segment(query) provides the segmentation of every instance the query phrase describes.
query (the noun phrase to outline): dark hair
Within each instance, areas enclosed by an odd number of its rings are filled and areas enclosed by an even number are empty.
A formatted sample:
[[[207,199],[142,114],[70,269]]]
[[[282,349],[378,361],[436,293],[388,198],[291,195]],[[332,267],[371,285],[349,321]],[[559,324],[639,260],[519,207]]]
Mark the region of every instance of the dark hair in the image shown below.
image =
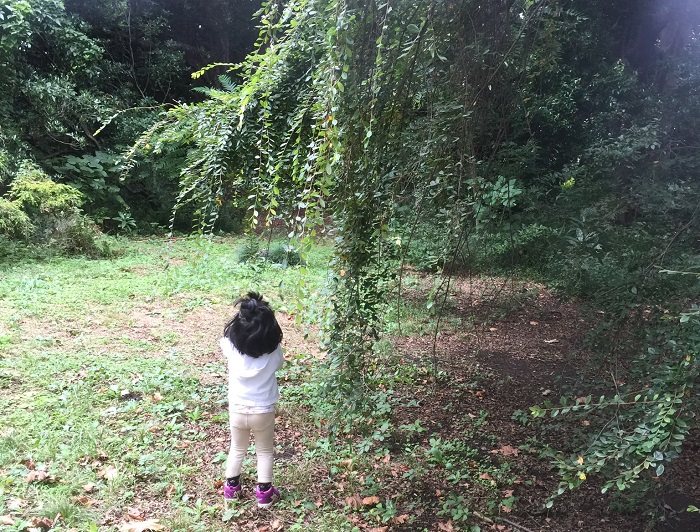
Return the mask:
[[[246,296],[237,300],[234,305],[240,305],[238,312],[226,325],[224,329],[224,336],[230,340],[235,348],[241,353],[256,358],[275,350],[282,340],[283,334],[281,329],[268,302],[264,301],[261,295],[255,292],[249,292]]]

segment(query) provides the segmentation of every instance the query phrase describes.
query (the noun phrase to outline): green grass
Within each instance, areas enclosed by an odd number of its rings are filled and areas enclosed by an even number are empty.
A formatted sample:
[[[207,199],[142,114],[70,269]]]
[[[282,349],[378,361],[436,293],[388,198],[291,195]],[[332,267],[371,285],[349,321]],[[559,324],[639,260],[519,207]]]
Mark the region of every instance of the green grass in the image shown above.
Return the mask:
[[[32,525],[32,520],[61,515],[54,530],[85,529],[111,530],[126,519],[126,508],[150,505],[142,501],[167,500],[165,515],[152,515],[174,530],[224,530],[216,481],[222,466],[215,456],[226,449],[228,441],[210,442],[212,430],[226,434],[224,365],[214,353],[221,324],[230,316],[232,301],[250,288],[263,292],[279,310],[293,312],[322,294],[330,251],[322,245],[309,251],[304,267],[281,268],[270,265],[244,266],[234,261],[234,251],[240,239],[215,238],[210,241],[184,238],[169,242],[157,240],[121,241],[119,254],[109,261],[58,257],[29,250],[0,263],[0,409],[4,414],[0,432],[0,515],[10,515],[16,523],[9,529],[23,530]],[[204,370],[220,374],[217,382],[202,383],[200,368],[193,368],[193,355],[207,352],[214,364]],[[211,335],[195,334],[204,325],[193,321],[204,318],[213,323]],[[111,522],[103,516],[118,512]],[[46,477],[27,481],[38,473]]]
[[[302,340],[304,330],[294,322],[320,320],[325,306],[330,247],[320,245],[306,251],[304,266],[283,268],[267,262],[239,263],[235,257],[242,238],[182,238],[171,241],[151,239],[119,242],[115,257],[106,261],[69,258],[15,249],[11,258],[0,259],[0,412],[0,514],[15,521],[2,530],[25,530],[43,519],[57,520],[53,530],[114,531],[136,511],[147,519],[157,518],[169,531],[255,530],[256,526],[284,524],[285,530],[358,531],[353,519],[375,526],[390,526],[403,513],[442,512],[446,518],[460,516],[460,500],[422,501],[400,491],[426,479],[459,485],[487,470],[506,487],[510,481],[487,463],[474,470],[473,449],[455,442],[426,437],[419,421],[399,426],[391,418],[392,407],[420,413],[417,400],[393,391],[423,385],[434,376],[428,362],[405,364],[387,341],[377,345],[377,383],[373,419],[358,421],[363,430],[344,439],[332,438],[308,413],[319,401],[314,377],[318,364]],[[231,302],[250,289],[261,291],[296,332],[298,345],[285,344],[294,357],[279,375],[283,398],[278,411],[285,428],[278,440],[280,454],[294,444],[296,452],[276,462],[276,479],[285,489],[285,498],[272,512],[259,512],[251,498],[231,508],[223,509],[218,486],[228,445],[225,366],[216,346],[222,326],[232,313]],[[407,331],[419,335],[435,317],[419,300],[404,307],[416,324]],[[380,503],[356,507],[346,501],[348,496],[380,497]],[[499,494],[489,486],[479,491],[481,499]],[[246,478],[255,476],[252,460],[243,467]],[[390,493],[399,494],[393,503],[386,499]]]

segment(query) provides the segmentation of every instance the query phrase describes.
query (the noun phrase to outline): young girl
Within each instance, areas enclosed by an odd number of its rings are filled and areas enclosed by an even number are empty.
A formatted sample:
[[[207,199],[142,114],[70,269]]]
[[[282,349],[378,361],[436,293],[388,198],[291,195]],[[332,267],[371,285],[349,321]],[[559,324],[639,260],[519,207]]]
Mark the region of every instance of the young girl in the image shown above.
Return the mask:
[[[249,292],[246,296],[236,301],[235,305],[240,305],[238,312],[224,328],[224,336],[219,343],[228,361],[229,381],[228,399],[231,436],[231,444],[226,466],[226,481],[224,487],[224,499],[229,501],[240,497],[242,492],[240,477],[242,463],[249,447],[251,430],[254,436],[257,461],[257,476],[258,484],[255,492],[259,507],[268,508],[280,499],[279,491],[272,485],[273,476],[275,405],[279,398],[278,387],[275,372],[281,368],[284,362],[281,344],[283,334],[271,308],[259,293]]]

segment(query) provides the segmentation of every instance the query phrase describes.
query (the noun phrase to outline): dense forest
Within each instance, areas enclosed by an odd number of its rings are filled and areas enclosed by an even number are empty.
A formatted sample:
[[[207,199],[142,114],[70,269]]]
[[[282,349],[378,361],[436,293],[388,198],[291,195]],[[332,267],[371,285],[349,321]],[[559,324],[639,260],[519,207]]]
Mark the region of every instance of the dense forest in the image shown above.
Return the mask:
[[[585,420],[586,433],[569,447],[542,451],[559,474],[558,496],[594,477],[604,491],[623,490],[662,475],[697,426],[700,351],[700,3],[692,0],[503,0],[484,2],[469,0],[238,0],[112,0],[106,1],[0,0],[0,242],[59,247],[61,252],[100,255],[100,234],[227,233],[275,228],[284,234],[290,249],[304,251],[314,239],[333,238],[334,253],[324,320],[326,357],[318,416],[336,419],[336,437],[371,430],[383,384],[377,349],[389,301],[402,301],[404,272],[425,272],[436,281],[425,305],[438,317],[450,313],[450,288],[455,276],[487,274],[535,280],[580,303],[591,331],[586,341],[598,367],[610,368],[553,403],[548,401],[517,414],[526,425],[563,415]]]

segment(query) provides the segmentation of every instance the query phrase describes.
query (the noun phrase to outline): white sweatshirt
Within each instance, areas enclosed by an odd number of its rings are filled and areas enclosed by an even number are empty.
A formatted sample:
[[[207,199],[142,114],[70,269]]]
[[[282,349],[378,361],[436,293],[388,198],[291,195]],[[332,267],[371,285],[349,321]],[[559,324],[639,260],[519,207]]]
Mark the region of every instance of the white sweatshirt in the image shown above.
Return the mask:
[[[229,339],[224,337],[220,341],[221,348],[228,361],[229,383],[228,397],[229,401],[229,408],[233,405],[241,405],[259,407],[274,405],[280,398],[275,372],[283,366],[284,360],[281,344],[272,352],[263,355],[257,358],[242,354],[233,346]]]

